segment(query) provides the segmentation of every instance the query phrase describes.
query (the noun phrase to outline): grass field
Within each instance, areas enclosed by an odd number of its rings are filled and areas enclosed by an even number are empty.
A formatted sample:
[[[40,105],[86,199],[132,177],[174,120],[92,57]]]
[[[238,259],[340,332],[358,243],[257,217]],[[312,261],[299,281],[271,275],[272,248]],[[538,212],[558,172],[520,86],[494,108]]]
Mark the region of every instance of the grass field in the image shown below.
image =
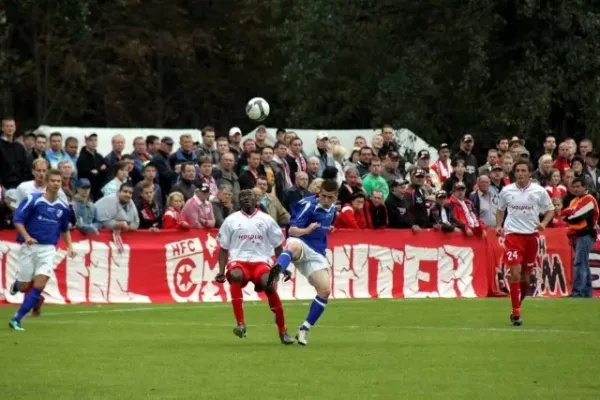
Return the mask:
[[[509,299],[421,300],[375,300],[331,301],[319,325],[312,330],[309,347],[280,345],[267,304],[246,303],[248,338],[240,339],[232,335],[233,319],[229,304],[209,304],[96,306],[45,306],[43,317],[24,319],[25,333],[0,329],[0,399],[14,400],[123,399],[442,399],[600,399],[600,304],[599,300],[527,299],[523,311],[524,326],[514,329],[508,322]],[[304,319],[308,302],[286,302],[285,307],[290,333]],[[16,307],[0,307],[0,316],[7,322]]]

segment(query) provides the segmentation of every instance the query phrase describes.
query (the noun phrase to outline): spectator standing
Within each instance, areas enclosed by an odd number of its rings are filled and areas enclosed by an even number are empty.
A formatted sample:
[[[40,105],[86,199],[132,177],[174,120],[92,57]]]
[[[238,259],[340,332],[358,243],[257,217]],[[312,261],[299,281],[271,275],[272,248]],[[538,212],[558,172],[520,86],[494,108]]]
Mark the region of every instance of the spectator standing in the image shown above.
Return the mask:
[[[0,203],[0,230],[14,229],[14,225],[13,220],[15,212],[17,208],[18,203],[16,189],[9,189],[4,193]]]
[[[498,193],[495,194],[490,191],[490,186],[491,182],[489,177],[486,175],[480,175],[477,182],[477,190],[471,194],[469,199],[473,205],[476,214],[479,218],[487,226],[495,226],[496,220],[496,213],[498,206]]]
[[[75,194],[76,183],[77,181],[74,175],[74,167],[71,161],[67,159],[64,159],[58,163],[58,170],[60,171],[62,179],[62,185],[63,183],[62,189],[70,191]]]
[[[129,175],[129,165],[125,161],[121,161],[115,165],[115,177],[103,186],[102,191],[103,196],[108,196],[113,195],[118,193],[123,184],[127,183]]]
[[[386,200],[389,194],[389,186],[387,181],[381,174],[381,162],[379,158],[374,158],[371,162],[369,169],[369,173],[363,178],[363,188],[367,195],[367,196],[371,196],[375,191],[380,191],[384,197],[384,201]]]
[[[151,155],[147,153],[146,143],[146,139],[141,136],[134,138],[133,144],[134,150],[131,154],[132,159],[134,163],[134,167],[137,173],[142,177],[142,171],[145,164],[147,162],[151,159]]]
[[[200,169],[200,177],[197,186],[199,186],[204,183],[208,185],[210,189],[210,196],[212,197],[217,195],[218,189],[217,183],[212,175],[213,167],[212,161],[211,157],[207,156],[201,156],[198,161]]]
[[[112,137],[111,142],[112,149],[110,153],[105,157],[105,162],[109,170],[108,172],[110,175],[114,175],[114,166],[122,160],[124,148],[125,148],[125,136],[118,134]]]
[[[589,176],[594,184],[594,191],[597,195],[597,199],[600,192],[600,169],[598,169],[598,161],[600,158],[600,154],[593,152],[589,152],[586,154],[585,161],[586,165],[585,170],[585,174]]]
[[[259,175],[258,170],[261,160],[261,155],[258,151],[254,150],[250,154],[248,161],[248,168],[240,173],[239,180],[240,188],[241,190],[250,189],[254,188],[256,185],[256,181]]]
[[[448,143],[442,143],[438,150],[438,160],[430,167],[437,175],[439,179],[441,185],[443,185],[447,179],[452,175],[453,170],[450,159],[450,149]]]
[[[64,149],[66,154],[66,159],[70,161],[74,169],[73,174],[77,178],[77,170],[76,166],[77,166],[78,155],[79,143],[77,138],[73,137],[68,137],[65,141]]]
[[[23,145],[15,139],[16,125],[15,120],[11,117],[5,117],[2,121],[2,136],[0,139],[0,185],[6,189],[16,188],[20,184],[25,181],[30,177],[30,169],[31,165],[28,153]]]
[[[413,232],[418,234],[423,229],[431,227],[428,214],[427,195],[424,188],[425,182],[425,171],[418,169],[412,173],[412,182],[408,191],[410,199],[409,215]]]
[[[32,132],[34,131],[28,131],[23,135],[22,139],[22,143],[27,153],[31,153],[34,149],[35,145],[35,141],[36,137],[35,133]]]
[[[161,147],[161,141],[159,137],[155,135],[148,135],[145,140],[146,144],[146,151],[148,155],[152,158],[157,154]]]
[[[288,224],[290,220],[290,213],[288,213],[279,200],[273,195],[268,192],[268,182],[264,176],[261,176],[257,179],[256,184],[255,191],[259,197],[259,202],[264,208],[266,213],[270,215],[277,223],[280,226],[284,226]]]
[[[383,139],[382,135],[378,134],[375,134],[371,139],[371,148],[373,153],[373,157],[381,158],[380,153],[380,151],[383,145]]]
[[[366,147],[367,147],[367,142],[364,136],[356,136],[354,143],[354,147],[361,149],[361,148]]]
[[[547,182],[548,182],[550,170],[552,169],[553,161],[552,157],[550,155],[544,154],[539,159],[538,163],[538,167],[534,173],[533,178],[538,181],[541,186],[546,186]]]
[[[181,176],[179,182],[172,186],[172,192],[178,192],[182,193],[186,202],[194,197],[197,188],[195,184],[196,171],[195,166],[192,162],[184,162],[181,166]]]
[[[49,137],[50,147],[46,152],[45,157],[50,163],[50,168],[54,169],[58,169],[58,163],[63,160],[67,158],[67,153],[63,149],[63,143],[62,134],[59,132],[52,132]]]
[[[586,184],[582,176],[574,179],[571,185],[572,190],[575,197],[569,202],[569,207],[563,210],[562,214],[566,219],[568,226],[567,234],[574,251],[573,271],[574,275],[572,293],[572,297],[592,297],[592,293],[591,274],[589,262],[589,257],[596,239],[596,227],[598,223],[599,213],[598,204],[595,197],[586,192]]]
[[[328,133],[324,132],[320,132],[317,134],[316,145],[316,149],[313,155],[318,158],[319,162],[319,170],[316,175],[319,177],[322,175],[323,171],[326,167],[330,167],[335,166],[335,161],[333,157],[329,151],[329,137]]]
[[[388,219],[388,211],[385,204],[384,199],[384,195],[380,190],[376,190],[372,192],[369,198],[365,203],[365,214],[367,222],[367,228],[372,229],[377,229],[386,228],[389,222]]]
[[[184,220],[189,224],[191,228],[197,229],[206,228],[213,228],[215,225],[215,219],[212,206],[209,200],[210,192],[210,188],[208,184],[203,184],[198,188],[196,188],[194,196],[186,201],[181,213]]]
[[[72,203],[73,210],[76,218],[76,226],[83,234],[98,234],[98,227],[96,223],[96,208],[91,199],[91,182],[86,178],[80,178],[77,184],[77,188]]]
[[[242,137],[242,133],[239,127],[232,127],[229,131],[229,151],[234,154],[236,160],[239,158],[243,151],[240,145]]]
[[[558,148],[558,155],[552,167],[557,169],[563,174],[565,170],[571,168],[570,164],[571,158],[571,146],[566,142],[561,142]]]
[[[237,173],[240,177],[242,172],[247,169],[248,164],[250,156],[252,152],[256,151],[256,144],[253,138],[249,138],[244,141],[243,146],[243,151],[240,156],[238,160],[237,167]],[[260,150],[258,153],[260,154]]]
[[[78,158],[77,165],[78,177],[88,179],[91,184],[91,195],[93,199],[99,199],[102,195],[101,190],[105,182],[108,169],[105,159],[97,151],[97,134],[93,133],[85,136],[85,145],[81,150]]]
[[[585,163],[583,158],[579,156],[574,156],[571,161],[571,168],[574,173],[574,178],[583,178],[586,186],[586,192],[595,197],[596,197],[595,187],[595,183],[590,175],[585,174]]]
[[[407,183],[400,178],[391,183],[391,192],[385,202],[388,212],[388,227],[394,229],[407,229],[411,228],[411,222],[408,214],[411,204],[411,199],[409,194],[407,194]]]
[[[504,176],[504,172],[502,166],[498,165],[493,167],[491,171],[489,176],[490,180],[490,186],[489,190],[492,196],[497,196],[505,185]]]
[[[45,154],[47,150],[47,139],[46,135],[40,133],[36,135],[34,148],[30,151],[32,161],[38,158],[45,158]]]
[[[47,184],[46,175],[50,165],[46,159],[41,158],[33,161],[32,166],[32,170],[33,180],[22,182],[16,189],[17,202],[19,203],[25,199],[29,195],[35,193],[45,193]],[[62,189],[60,189],[58,195],[59,198],[66,203],[68,203],[67,197]]]
[[[189,230],[190,225],[182,218],[181,213],[182,208],[185,202],[184,198],[182,193],[178,192],[172,192],[167,198],[166,204],[167,206],[163,218],[163,229],[172,229]]]
[[[223,137],[219,137],[216,141],[216,145],[218,157],[219,161],[223,155],[230,152],[229,149],[229,144],[227,138]],[[215,164],[216,167],[219,164]]]
[[[498,151],[499,157],[502,158],[503,156],[509,152],[509,142],[508,138],[504,137],[500,137],[496,142],[496,147]]]
[[[497,165],[499,159],[497,150],[495,149],[489,149],[487,155],[487,159],[485,164],[479,168],[478,173],[479,176],[484,175],[489,175],[493,166]]]
[[[447,194],[443,189],[435,193],[436,203],[430,208],[430,222],[435,230],[440,230],[445,233],[458,232],[462,231],[458,227],[462,225],[455,218],[452,206],[447,203]]]
[[[169,160],[172,170],[177,171],[178,167],[177,166],[182,164],[186,162],[190,162],[195,168],[195,175],[194,180],[200,177],[199,168],[197,165],[197,154],[193,151],[194,143],[191,134],[184,134],[180,136],[180,147],[175,153],[170,156]]]
[[[585,158],[587,154],[592,152],[593,150],[593,144],[591,140],[586,138],[580,141],[579,146],[579,155],[581,158]]]
[[[467,188],[464,182],[457,182],[454,186],[454,190],[452,195],[448,202],[453,207],[453,211],[457,221],[463,226],[459,226],[468,237],[474,236],[482,237],[486,237],[487,235],[485,230],[486,226],[476,213],[470,200],[466,198],[466,192]]]
[[[120,231],[137,230],[139,226],[139,217],[137,209],[132,200],[133,192],[133,186],[129,183],[124,183],[116,194],[109,195],[102,198],[95,203],[98,222],[106,229]]]
[[[346,170],[346,179],[343,183],[339,190],[338,195],[338,200],[341,205],[347,204],[351,201],[353,194],[357,192],[361,192],[365,193],[362,185],[358,170],[352,167]]]
[[[318,157],[312,156],[307,161],[307,165],[306,172],[309,178],[309,183],[313,181],[315,179],[320,177],[319,172],[321,170],[320,166],[320,162]]]
[[[426,174],[426,179],[425,183],[434,190],[439,190],[441,186],[441,181],[434,169],[430,168],[430,161],[431,157],[429,151],[424,149],[425,150],[420,150],[417,154],[416,168],[422,169]],[[414,169],[415,167],[411,168]]]
[[[339,213],[334,222],[334,227],[337,229],[367,229],[367,221],[364,210],[366,198],[365,194],[362,192],[357,192],[352,195],[350,202],[343,205]]]
[[[290,141],[288,148],[290,153],[286,157],[287,162],[290,167],[290,179],[295,182],[295,176],[298,171],[307,172],[307,163],[305,158],[302,152],[303,144],[302,139],[295,137]]]
[[[394,151],[389,151],[385,157],[384,162],[383,168],[381,174],[385,178],[389,185],[393,182],[399,179],[403,179],[405,175],[405,172],[403,168],[400,168],[400,158],[398,153]]]
[[[397,144],[394,140],[393,126],[385,124],[381,129],[381,133],[383,140],[383,144],[380,150],[379,149],[379,154],[380,158],[385,156],[389,153],[393,151],[394,152],[399,153],[399,149]]]
[[[288,151],[287,145],[282,141],[278,141],[274,147],[274,153],[273,160],[282,171],[283,176],[284,180],[284,190],[286,190],[293,186],[293,182],[290,175],[290,167],[286,159]]]
[[[478,163],[476,157],[472,153],[474,146],[474,139],[472,135],[467,134],[462,137],[460,145],[460,149],[458,153],[454,156],[454,159],[460,159],[464,160],[465,173],[472,183],[476,177],[478,170]]]
[[[232,192],[232,200],[234,207],[234,211],[239,209],[238,199],[239,197],[240,187],[239,180],[237,175],[234,171],[235,165],[235,154],[230,152],[222,155],[220,161],[220,167],[213,170],[213,176],[218,186],[225,184],[230,185]]]
[[[473,182],[470,177],[466,172],[466,166],[464,160],[460,159],[453,159],[453,172],[448,180],[444,184],[442,189],[448,193],[452,193],[455,185],[459,182],[463,183],[465,186],[468,194],[472,193],[473,187]]]
[[[551,198],[559,197],[560,198],[564,197],[567,193],[567,189],[565,185],[562,184],[562,180],[561,175],[559,170],[552,168],[549,173],[549,178],[545,187],[546,190]]]
[[[360,149],[359,156],[359,161],[355,164],[361,178],[368,174],[371,161],[373,158],[373,153],[371,148],[365,146]]]
[[[292,214],[292,211],[300,200],[311,195],[310,191],[308,189],[309,182],[308,179],[308,175],[304,172],[298,172],[296,175],[296,185],[291,187],[285,192],[283,205],[288,212]]]
[[[199,146],[197,154],[199,159],[203,157],[209,157],[211,165],[219,165],[219,155],[215,147],[215,140],[216,136],[215,129],[211,126],[206,126],[201,130],[202,141]]]
[[[154,195],[155,191],[154,184],[153,182],[141,182],[142,186],[141,199],[135,204],[138,211],[140,220],[139,229],[156,231],[161,227],[163,212],[161,204],[155,201]]]
[[[268,145],[267,140],[266,142],[267,134],[267,130],[265,126],[264,125],[260,125],[257,129],[255,135],[255,140],[256,148],[260,153],[264,147]]]
[[[143,180],[137,183],[134,187],[133,200],[136,205],[141,201],[141,197],[144,183],[155,183],[157,174],[157,170],[156,166],[153,161],[148,161],[143,167]],[[153,186],[154,192],[153,201],[162,207],[163,202],[164,198],[161,187],[157,184]]]
[[[228,184],[224,184],[219,187],[218,195],[211,199],[211,201],[215,218],[215,227],[220,228],[226,218],[234,212],[234,208],[232,200],[232,192],[231,188]]]
[[[171,192],[171,188],[176,181],[181,170],[181,166],[179,163],[174,170],[170,162],[170,157],[174,143],[172,138],[165,136],[160,141],[160,145],[156,153],[152,158],[152,162],[155,166],[157,171],[159,185],[163,194],[167,194]]]
[[[280,199],[284,199],[284,192],[286,185],[284,174],[279,165],[273,161],[274,153],[273,147],[267,145],[262,148],[261,155],[261,161],[257,170],[260,176],[266,176],[269,186],[269,193],[276,195]]]

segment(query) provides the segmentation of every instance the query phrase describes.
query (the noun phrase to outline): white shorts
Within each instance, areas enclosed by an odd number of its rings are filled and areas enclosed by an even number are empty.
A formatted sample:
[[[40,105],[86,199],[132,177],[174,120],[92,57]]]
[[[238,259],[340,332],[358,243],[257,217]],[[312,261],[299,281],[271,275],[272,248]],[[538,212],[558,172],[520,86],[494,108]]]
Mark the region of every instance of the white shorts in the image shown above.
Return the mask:
[[[329,264],[325,256],[318,253],[308,246],[305,242],[298,238],[292,237],[287,239],[287,243],[291,243],[294,242],[300,244],[302,249],[302,253],[298,259],[292,261],[298,271],[308,279],[314,272],[321,270],[325,270],[329,271]]]
[[[31,245],[23,244],[19,253],[19,271],[17,275],[17,280],[21,282],[31,282],[35,276],[42,275],[50,277],[53,275],[54,264],[54,260],[56,253],[56,247],[52,245],[45,245],[35,244]]]

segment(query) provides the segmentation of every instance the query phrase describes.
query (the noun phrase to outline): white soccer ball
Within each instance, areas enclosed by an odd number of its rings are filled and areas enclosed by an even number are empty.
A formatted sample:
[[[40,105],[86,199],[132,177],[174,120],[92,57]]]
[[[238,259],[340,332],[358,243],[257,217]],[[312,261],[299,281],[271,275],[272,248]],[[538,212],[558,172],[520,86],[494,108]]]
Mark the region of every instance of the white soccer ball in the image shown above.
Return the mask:
[[[246,113],[250,119],[257,121],[261,121],[265,120],[268,116],[270,111],[270,107],[268,103],[264,99],[259,97],[255,97],[250,100],[247,104],[246,109]]]

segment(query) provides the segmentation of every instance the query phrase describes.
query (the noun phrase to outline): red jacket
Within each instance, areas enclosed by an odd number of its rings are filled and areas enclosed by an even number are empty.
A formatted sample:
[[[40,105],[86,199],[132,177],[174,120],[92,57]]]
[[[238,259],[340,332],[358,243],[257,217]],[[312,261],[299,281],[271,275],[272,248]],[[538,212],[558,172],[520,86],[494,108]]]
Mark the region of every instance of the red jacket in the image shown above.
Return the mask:
[[[189,230],[189,224],[182,219],[180,211],[172,207],[168,207],[163,217],[163,229],[176,229]]]
[[[458,200],[453,196],[451,196],[448,201],[448,204],[452,205],[455,218],[464,225],[463,229],[465,232],[467,228],[471,229],[476,236],[481,236],[486,227],[483,222],[475,211],[472,203],[469,199],[465,198],[464,202],[471,215],[471,221],[476,221],[478,226],[471,226],[469,219],[465,213],[465,210]]]
[[[554,162],[553,164],[553,168],[558,169],[562,175],[566,169],[570,169],[571,167],[569,160],[566,159],[559,156]]]
[[[334,227],[337,229],[367,229],[367,224],[365,215],[364,210],[356,210],[349,204],[345,204],[342,208],[337,216],[335,220]]]

